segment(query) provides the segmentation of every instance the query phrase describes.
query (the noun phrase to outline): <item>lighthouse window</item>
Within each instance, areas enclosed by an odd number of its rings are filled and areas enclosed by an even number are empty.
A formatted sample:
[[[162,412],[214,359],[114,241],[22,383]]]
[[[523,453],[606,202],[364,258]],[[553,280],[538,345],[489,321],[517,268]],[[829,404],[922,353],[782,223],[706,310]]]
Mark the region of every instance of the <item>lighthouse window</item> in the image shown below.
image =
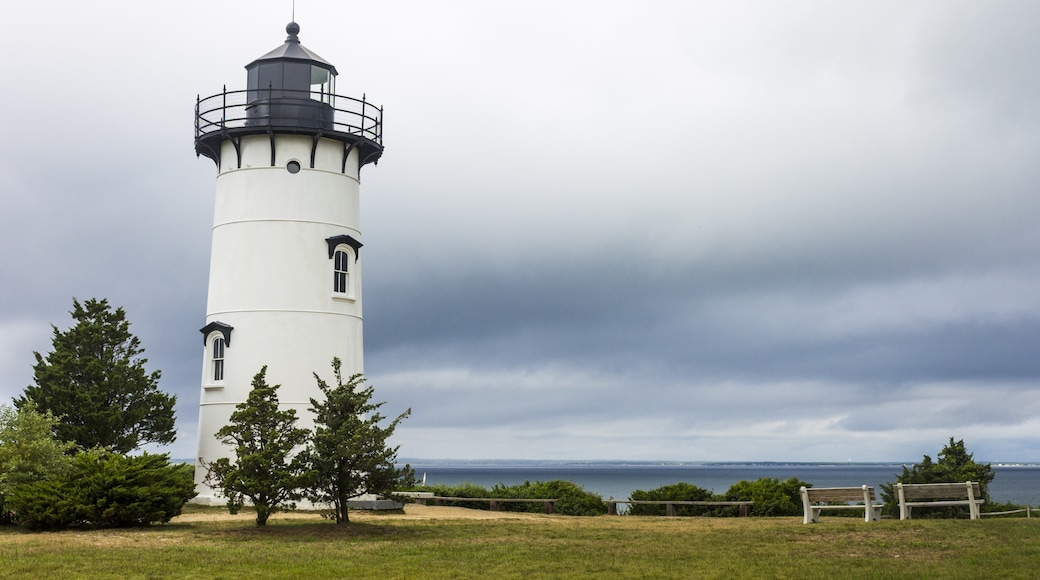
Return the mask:
[[[301,169],[301,164],[297,161],[293,160],[288,162],[286,168],[289,173],[294,174],[298,173]]]
[[[334,268],[333,287],[335,293],[349,294],[349,255],[347,251],[340,249],[336,249],[334,256]]]
[[[310,84],[311,98],[335,106],[333,101],[335,76],[329,70],[315,66],[311,66],[311,75]]]
[[[222,336],[214,338],[212,342],[212,359],[213,381],[222,381],[224,377],[224,354],[225,340]]]

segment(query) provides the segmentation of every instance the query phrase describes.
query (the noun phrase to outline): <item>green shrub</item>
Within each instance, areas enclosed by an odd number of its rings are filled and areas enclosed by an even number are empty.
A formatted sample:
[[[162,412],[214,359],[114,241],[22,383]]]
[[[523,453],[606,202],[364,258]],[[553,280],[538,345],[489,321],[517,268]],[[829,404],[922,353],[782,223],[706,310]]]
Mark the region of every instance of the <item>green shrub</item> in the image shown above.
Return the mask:
[[[607,507],[600,496],[587,491],[581,486],[570,481],[554,480],[546,482],[525,482],[519,485],[509,486],[497,485],[492,488],[490,497],[507,498],[557,499],[554,506],[555,513],[564,515],[581,516],[601,515],[606,513]],[[544,512],[544,502],[535,503],[509,503],[500,505],[500,509],[513,511],[536,512]]]
[[[96,527],[100,528],[146,526],[154,522],[166,522],[180,514],[184,504],[195,496],[192,465],[171,465],[167,455],[143,454],[139,456],[126,456],[102,450],[92,450],[76,454],[67,473],[23,485],[13,490],[7,500],[18,524],[33,530],[58,529],[72,527]]]
[[[8,507],[12,512],[14,522],[32,530],[53,530],[76,526],[85,523],[85,514],[88,507],[83,505],[83,498],[75,496],[68,479],[59,476],[45,479],[20,486],[11,492],[7,500]]]
[[[490,493],[488,489],[482,486],[468,482],[452,486],[441,484],[414,487],[414,491],[419,491],[432,492],[435,496],[450,497],[490,497]]]
[[[729,488],[724,497],[726,501],[755,501],[750,512],[752,516],[786,516],[801,515],[803,511],[800,494],[801,486],[812,487],[810,484],[793,477],[783,481],[767,477],[753,481],[741,480]]]
[[[77,447],[73,443],[57,441],[53,433],[61,420],[48,411],[40,412],[34,403],[29,401],[19,409],[0,404],[0,525],[8,525],[14,522],[5,498],[18,486],[61,473],[71,464],[71,457],[67,454]]]
[[[606,513],[607,508],[601,497],[586,490],[573,482],[560,480],[545,482],[534,482],[526,481],[522,484],[509,486],[497,484],[490,489],[471,483],[466,483],[454,486],[434,485],[414,487],[414,491],[432,492],[435,496],[458,498],[452,501],[444,501],[443,505],[489,510],[490,502],[467,502],[464,498],[537,499],[557,499],[554,512],[565,515],[598,515]],[[544,502],[530,503],[501,503],[498,508],[503,511],[542,513],[544,509]]]
[[[417,486],[412,490],[416,491],[431,492],[436,496],[458,498],[484,498],[491,497],[490,492],[486,487],[467,482],[466,483],[450,486],[442,484],[423,486]],[[486,502],[445,501],[441,505],[487,510],[491,506]]]
[[[684,482],[680,482],[650,490],[633,490],[628,499],[634,501],[711,501],[715,498],[710,490],[706,490],[695,485]],[[628,515],[654,515],[661,516],[666,515],[666,506],[651,504],[630,504]],[[676,515],[689,516],[716,515],[717,508],[713,506],[675,506]]]

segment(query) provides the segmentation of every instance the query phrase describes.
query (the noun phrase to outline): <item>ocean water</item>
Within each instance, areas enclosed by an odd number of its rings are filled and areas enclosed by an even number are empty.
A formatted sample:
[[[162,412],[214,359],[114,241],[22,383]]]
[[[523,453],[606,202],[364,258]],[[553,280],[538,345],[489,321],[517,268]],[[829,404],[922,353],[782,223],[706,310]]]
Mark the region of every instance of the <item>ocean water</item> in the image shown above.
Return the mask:
[[[490,488],[496,484],[514,485],[529,481],[569,480],[604,498],[627,499],[634,489],[648,490],[679,482],[685,482],[721,494],[738,481],[770,477],[783,480],[794,477],[818,487],[838,487],[870,485],[877,489],[880,484],[894,482],[902,470],[901,464],[833,464],[811,463],[786,464],[774,463],[741,464],[727,463],[699,464],[602,463],[508,462],[478,463],[426,462],[414,459],[411,464],[420,480],[425,476],[427,485],[472,483]],[[993,465],[996,476],[988,488],[992,501],[1040,506],[1040,465],[1026,465]]]

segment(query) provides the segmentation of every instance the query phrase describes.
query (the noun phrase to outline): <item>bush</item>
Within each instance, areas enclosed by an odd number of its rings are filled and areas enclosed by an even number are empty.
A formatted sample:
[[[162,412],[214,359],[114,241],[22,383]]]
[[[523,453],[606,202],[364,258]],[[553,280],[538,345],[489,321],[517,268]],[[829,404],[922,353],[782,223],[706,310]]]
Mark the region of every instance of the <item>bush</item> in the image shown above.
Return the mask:
[[[18,524],[33,530],[59,529],[71,527],[95,527],[100,528],[146,526],[154,522],[164,523],[181,513],[182,506],[195,495],[193,477],[194,468],[190,464],[171,465],[166,454],[156,455],[126,456],[102,450],[92,450],[75,455],[71,468],[67,473],[19,486],[9,496],[7,502]]]
[[[725,496],[725,501],[754,501],[751,511],[751,516],[785,516],[802,515],[803,511],[799,489],[803,486],[810,487],[810,484],[793,477],[783,481],[769,477],[751,481],[743,480],[730,487]]]
[[[467,502],[464,498],[537,499],[557,499],[554,512],[565,515],[600,515],[606,513],[607,508],[601,497],[586,490],[573,482],[560,480],[544,482],[534,482],[526,481],[522,484],[509,486],[497,484],[490,489],[471,483],[466,483],[454,486],[439,485],[421,486],[414,488],[415,491],[433,492],[435,496],[458,498],[458,501],[446,501],[446,505],[476,509],[489,510],[490,506],[489,502]],[[530,503],[503,503],[498,507],[503,511],[542,513],[544,509],[544,503],[540,502]]]
[[[710,501],[715,499],[711,491],[688,483],[681,482],[649,490],[633,490],[628,499],[634,501]],[[637,515],[660,516],[666,515],[666,505],[652,505],[630,504],[628,515]],[[687,516],[715,515],[718,510],[712,506],[676,506],[676,515]]]
[[[71,463],[71,457],[66,454],[76,448],[75,443],[59,442],[52,433],[61,420],[48,411],[40,412],[34,403],[29,402],[19,409],[0,404],[0,525],[13,524],[13,515],[6,506],[5,497],[19,486],[64,472]]]
[[[69,481],[60,477],[54,477],[23,485],[12,491],[7,501],[8,507],[12,513],[14,522],[32,530],[56,530],[83,524],[87,507],[83,505],[83,498],[75,497]]]
[[[533,482],[525,481],[522,485],[506,486],[499,484],[492,488],[490,497],[507,498],[556,499],[554,512],[563,515],[582,516],[601,515],[607,513],[607,507],[600,496],[587,491],[581,486],[570,481],[554,480],[546,482]],[[544,512],[544,503],[517,503],[501,504],[500,509],[512,511],[537,512]]]
[[[436,496],[448,498],[489,498],[491,493],[484,485],[466,482],[455,485],[446,485],[443,483],[438,483],[434,485],[416,485],[414,491],[421,492],[430,492]]]
[[[487,488],[469,482],[453,486],[443,484],[424,486],[418,486],[414,488],[414,491],[432,492],[435,496],[459,498],[486,498],[491,497],[490,492]],[[489,504],[485,502],[447,501],[444,505],[468,508],[489,510]]]

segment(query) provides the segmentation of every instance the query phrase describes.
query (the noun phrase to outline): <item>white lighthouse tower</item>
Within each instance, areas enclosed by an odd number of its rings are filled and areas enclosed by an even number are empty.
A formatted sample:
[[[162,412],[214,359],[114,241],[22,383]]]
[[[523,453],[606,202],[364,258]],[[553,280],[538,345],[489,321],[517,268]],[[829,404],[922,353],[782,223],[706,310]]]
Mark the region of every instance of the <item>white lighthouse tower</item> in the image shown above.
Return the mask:
[[[342,359],[344,375],[363,372],[362,319],[362,236],[360,222],[359,175],[362,166],[377,161],[382,153],[382,110],[361,99],[336,95],[336,68],[299,43],[299,26],[294,22],[285,27],[288,34],[284,44],[247,65],[246,90],[224,91],[196,102],[195,152],[215,161],[217,173],[207,312],[202,334],[204,349],[197,457],[204,463],[233,454],[215,438],[215,432],[227,423],[236,405],[247,399],[253,376],[266,364],[268,384],[280,384],[279,396],[282,408],[296,409],[301,426],[310,427],[309,398],[321,396],[312,374],[330,375],[333,356]],[[199,462],[196,468],[197,502],[220,502],[203,480],[207,471]]]

